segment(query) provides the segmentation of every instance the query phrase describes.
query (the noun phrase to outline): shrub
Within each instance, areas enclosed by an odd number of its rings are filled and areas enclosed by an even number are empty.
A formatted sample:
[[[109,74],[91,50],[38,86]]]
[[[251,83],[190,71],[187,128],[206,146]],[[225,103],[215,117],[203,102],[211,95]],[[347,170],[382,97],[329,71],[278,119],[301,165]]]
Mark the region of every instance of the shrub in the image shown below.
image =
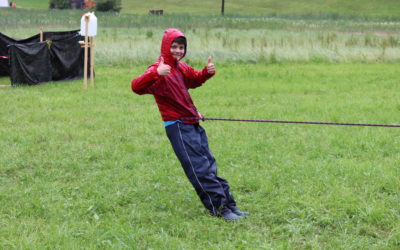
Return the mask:
[[[121,0],[98,0],[96,6],[96,10],[99,11],[111,11],[120,12],[121,8]]]
[[[50,0],[49,2],[50,8],[66,9],[70,9],[71,7],[71,0]]]

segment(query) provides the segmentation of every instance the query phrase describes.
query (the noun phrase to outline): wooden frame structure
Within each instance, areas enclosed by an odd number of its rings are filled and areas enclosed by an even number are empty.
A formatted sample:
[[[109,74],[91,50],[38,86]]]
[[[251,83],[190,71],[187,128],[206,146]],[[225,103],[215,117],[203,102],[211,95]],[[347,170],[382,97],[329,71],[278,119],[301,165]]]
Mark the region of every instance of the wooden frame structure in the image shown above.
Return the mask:
[[[89,22],[90,16],[87,15],[84,17],[85,21],[85,40],[84,42],[80,42],[81,47],[84,47],[84,72],[83,87],[86,91],[87,87],[87,81],[88,61],[88,51],[90,47],[90,87],[94,88],[94,49],[95,45],[94,40],[94,36],[89,37],[88,34]]]

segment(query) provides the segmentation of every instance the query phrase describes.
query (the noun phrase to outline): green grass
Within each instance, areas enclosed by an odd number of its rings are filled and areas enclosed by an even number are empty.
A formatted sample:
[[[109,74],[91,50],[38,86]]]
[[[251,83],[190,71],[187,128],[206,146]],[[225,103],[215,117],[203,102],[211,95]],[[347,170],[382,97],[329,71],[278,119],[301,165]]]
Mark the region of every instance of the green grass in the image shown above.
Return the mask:
[[[400,61],[400,40],[398,32],[399,21],[370,20],[356,19],[322,19],[261,17],[251,16],[231,16],[227,17],[213,16],[171,15],[159,17],[144,15],[135,15],[123,14],[119,16],[108,13],[98,13],[99,22],[98,35],[96,39],[96,65],[123,65],[132,64],[139,65],[151,63],[159,54],[160,41],[164,29],[174,27],[183,30],[188,37],[189,44],[188,53],[191,62],[203,63],[210,54],[219,62],[230,63],[243,63],[260,64],[295,62],[325,62],[334,63],[338,62],[391,63],[396,63]],[[80,28],[80,10],[57,11],[28,10],[0,10],[2,17],[0,21],[0,28],[2,32],[9,36],[17,38],[24,38],[38,33],[41,26],[47,31],[71,30]]]
[[[327,1],[319,0],[299,0],[295,1],[289,0],[253,0],[249,2],[238,0],[225,0],[225,14],[256,15],[294,15],[309,16],[318,15],[336,17],[342,16],[375,17],[395,17],[399,18],[400,2],[396,0],[334,0]],[[222,1],[208,0],[199,1],[191,0],[182,1],[180,0],[154,0],[150,1],[128,0],[122,0],[122,13],[133,14],[146,14],[152,9],[162,9],[168,14],[183,13],[201,15],[215,15],[220,14]],[[17,0],[18,7],[42,9],[47,9],[49,5],[47,0]]]
[[[299,0],[295,1],[289,0],[253,0],[249,2],[238,0],[225,0],[225,14],[258,15],[270,15],[274,14],[281,15],[299,15],[303,16],[312,15],[319,15],[336,17],[341,16],[381,17],[399,17],[400,3],[395,0],[374,0],[366,2],[365,0],[335,0],[331,1],[313,0]],[[163,9],[165,13],[170,14],[182,13],[199,14],[220,14],[222,1],[207,0],[201,1],[160,0],[150,1],[142,1],[122,0],[122,13],[141,14],[146,14],[152,9]]]
[[[252,213],[251,217],[238,223],[228,223],[206,215],[193,189],[186,179],[166,137],[159,113],[152,97],[134,95],[130,90],[130,80],[144,71],[147,65],[157,58],[162,31],[169,26],[181,29],[188,35],[189,48],[187,61],[198,68],[203,66],[208,55],[213,55],[219,73],[204,86],[191,93],[201,113],[210,117],[366,123],[400,124],[399,26],[398,1],[328,1],[323,4],[316,1],[253,1],[251,5],[240,5],[243,1],[226,1],[226,17],[219,17],[219,6],[211,8],[212,1],[188,2],[170,0],[151,6],[151,2],[125,1],[121,15],[99,12],[99,32],[96,38],[96,85],[94,89],[82,90],[82,81],[48,83],[33,87],[0,88],[0,99],[4,105],[0,112],[0,249],[96,249],[100,248],[193,249],[255,249],[398,249],[400,245],[400,180],[400,133],[398,128],[385,128],[214,122],[208,121],[201,124],[207,129],[211,148],[218,161],[220,175],[228,179],[240,207]],[[47,31],[79,29],[81,10],[47,11],[47,1],[20,1],[17,6],[34,9],[0,9],[0,30],[8,36],[24,38],[38,33],[41,26]],[[167,13],[180,12],[161,17],[138,14],[162,7]],[[0,84],[9,84],[9,78],[0,78]],[[355,3],[357,13],[350,11]]]
[[[0,150],[0,249],[29,248],[92,249],[96,248],[211,249],[255,248],[302,249],[397,249],[400,245],[399,177],[400,155],[400,132],[398,128],[380,128],[216,122],[207,121],[202,124],[207,130],[211,147],[219,165],[219,174],[228,179],[240,207],[251,212],[251,217],[238,223],[228,223],[204,214],[202,206],[180,167],[167,140],[158,111],[151,96],[136,96],[130,90],[130,80],[144,71],[146,66],[134,67],[96,67],[96,88],[83,91],[81,81],[49,83],[34,87],[0,88],[0,98],[4,106],[0,111]],[[202,87],[192,91],[193,98],[202,114],[212,117],[376,123],[400,124],[399,85],[400,68],[398,64],[323,64],[227,65],[217,64],[218,74]]]
[[[15,0],[12,2],[15,2],[17,4],[17,8],[24,8],[41,9],[48,9],[49,7],[49,0]]]

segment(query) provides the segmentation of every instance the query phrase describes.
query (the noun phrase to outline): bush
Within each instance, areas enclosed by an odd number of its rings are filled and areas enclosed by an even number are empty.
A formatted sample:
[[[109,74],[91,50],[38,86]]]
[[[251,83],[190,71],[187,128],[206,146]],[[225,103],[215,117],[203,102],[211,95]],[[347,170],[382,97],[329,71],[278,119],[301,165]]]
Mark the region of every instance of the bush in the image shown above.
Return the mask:
[[[70,9],[71,7],[71,0],[51,0],[49,1],[50,7],[51,9],[55,8],[62,9]]]
[[[111,11],[120,12],[121,8],[121,0],[98,0],[96,6],[96,10],[99,11]]]

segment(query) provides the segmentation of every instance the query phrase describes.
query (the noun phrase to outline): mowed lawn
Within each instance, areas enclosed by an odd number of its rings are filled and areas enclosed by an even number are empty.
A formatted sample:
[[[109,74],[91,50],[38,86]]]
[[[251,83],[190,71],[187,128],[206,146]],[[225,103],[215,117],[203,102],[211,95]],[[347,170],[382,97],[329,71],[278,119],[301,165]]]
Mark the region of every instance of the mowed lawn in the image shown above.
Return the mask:
[[[367,5],[365,0],[332,0],[328,1],[314,0],[299,0],[295,1],[289,0],[253,0],[249,1],[237,0],[226,0],[224,3],[224,10],[225,14],[257,15],[269,15],[273,14],[282,15],[319,15],[349,16],[353,17],[357,16],[368,17],[399,17],[400,2],[396,0],[369,0]],[[221,14],[222,1],[208,0],[199,1],[189,0],[185,1],[177,0],[154,0],[150,1],[128,0],[122,0],[122,13],[141,14],[146,14],[153,9],[163,9],[166,14],[186,13],[193,14]]]
[[[17,8],[24,8],[41,9],[48,9],[50,4],[48,3],[51,1],[47,0],[12,0],[17,4]]]
[[[226,0],[224,6],[224,11],[226,15],[257,15],[310,16],[323,16],[336,18],[340,16],[352,17],[387,18],[399,18],[400,1],[394,0],[369,0],[367,4],[365,0],[331,0],[327,1],[315,0],[252,0],[248,2],[241,0]],[[193,0],[153,0],[149,1],[133,0],[121,0],[121,13],[126,14],[148,14],[150,10],[159,9],[163,9],[165,14],[172,14],[183,13],[199,15],[219,15],[221,12],[222,1],[208,0],[199,1]],[[16,0],[17,8],[42,9],[49,9],[49,0]]]
[[[182,170],[166,137],[159,113],[152,97],[134,95],[130,89],[130,80],[145,70],[144,66],[97,67],[95,89],[82,90],[82,81],[48,83],[32,87],[8,87],[0,89],[0,98],[3,106],[0,110],[0,248],[67,249],[123,248],[182,249],[253,249],[258,248],[301,249],[306,248],[329,249],[398,249],[400,245],[400,128],[386,128],[227,122],[207,121],[202,123],[208,134],[211,149],[216,157],[220,175],[227,178],[240,207],[253,215],[234,224],[207,215]],[[400,124],[400,64],[326,64],[220,65],[216,62],[218,74],[202,87],[190,92],[200,112],[207,117],[366,123]]]

